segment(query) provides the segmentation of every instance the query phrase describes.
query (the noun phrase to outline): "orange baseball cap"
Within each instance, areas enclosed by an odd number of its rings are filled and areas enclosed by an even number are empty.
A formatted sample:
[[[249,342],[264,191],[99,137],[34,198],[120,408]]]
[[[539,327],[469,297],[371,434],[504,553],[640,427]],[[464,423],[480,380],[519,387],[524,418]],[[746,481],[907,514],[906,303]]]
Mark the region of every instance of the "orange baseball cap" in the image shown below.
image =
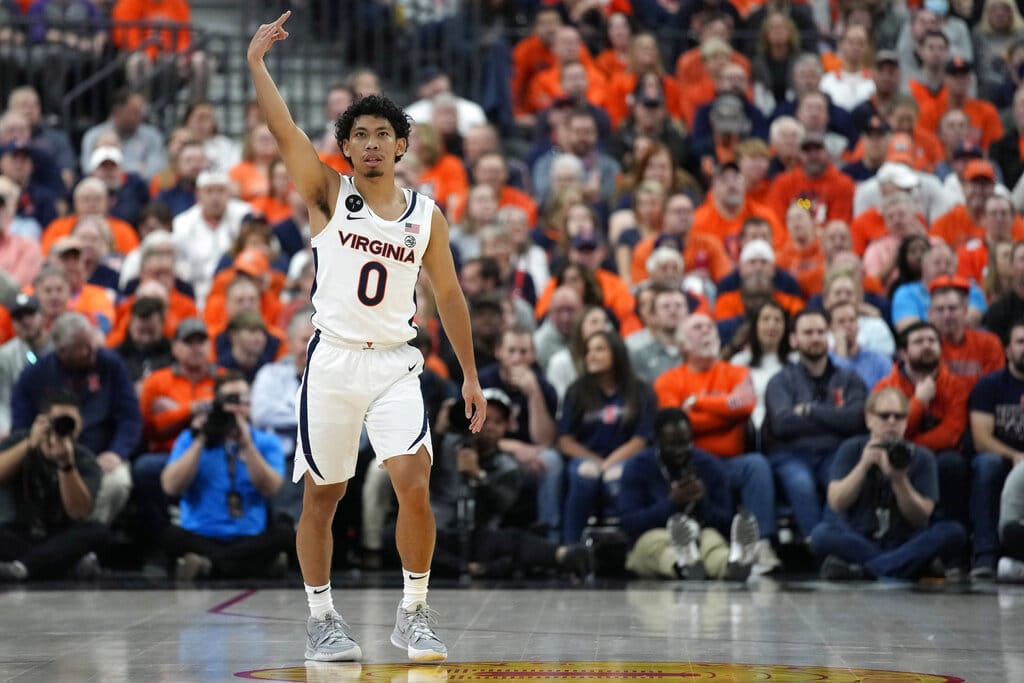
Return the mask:
[[[887,161],[903,163],[913,168],[916,164],[916,146],[911,136],[905,133],[896,133],[891,138],[888,146],[886,159]]]
[[[931,281],[928,288],[930,295],[939,289],[951,288],[959,290],[966,294],[970,292],[970,283],[964,278],[957,276],[941,275]]]
[[[964,171],[964,179],[968,181],[980,178],[984,178],[994,182],[996,178],[995,171],[992,165],[989,161],[982,159],[971,159],[966,165]]]
[[[234,260],[234,265],[235,269],[254,277],[260,277],[270,269],[270,263],[268,257],[260,250],[253,248],[248,248],[239,253]]]

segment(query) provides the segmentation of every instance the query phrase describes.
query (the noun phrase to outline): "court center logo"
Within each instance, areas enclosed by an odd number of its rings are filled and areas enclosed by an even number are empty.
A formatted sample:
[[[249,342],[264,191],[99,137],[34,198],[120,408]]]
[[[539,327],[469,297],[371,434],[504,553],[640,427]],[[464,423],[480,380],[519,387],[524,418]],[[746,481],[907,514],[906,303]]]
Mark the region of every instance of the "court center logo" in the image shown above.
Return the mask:
[[[237,672],[236,677],[253,680],[307,683],[345,683],[368,682],[403,683],[462,683],[500,681],[515,681],[519,683],[549,683],[553,681],[571,681],[575,683],[605,683],[617,681],[656,681],[689,683],[699,681],[728,681],[732,683],[809,683],[964,683],[964,679],[942,675],[858,669],[773,665],[675,662],[483,662],[449,663],[438,665],[335,663],[306,662],[305,666]]]

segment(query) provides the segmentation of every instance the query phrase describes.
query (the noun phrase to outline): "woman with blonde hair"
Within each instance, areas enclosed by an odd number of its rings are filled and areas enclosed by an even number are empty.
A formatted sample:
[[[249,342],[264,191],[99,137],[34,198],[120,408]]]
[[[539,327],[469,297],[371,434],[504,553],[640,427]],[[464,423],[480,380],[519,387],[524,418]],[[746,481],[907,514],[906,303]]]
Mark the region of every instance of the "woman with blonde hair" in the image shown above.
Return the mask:
[[[1010,79],[1010,65],[1007,59],[1009,49],[1024,33],[1024,20],[1016,4],[1011,0],[986,0],[980,19],[973,32],[976,57],[977,74],[982,90],[981,96],[991,92]]]

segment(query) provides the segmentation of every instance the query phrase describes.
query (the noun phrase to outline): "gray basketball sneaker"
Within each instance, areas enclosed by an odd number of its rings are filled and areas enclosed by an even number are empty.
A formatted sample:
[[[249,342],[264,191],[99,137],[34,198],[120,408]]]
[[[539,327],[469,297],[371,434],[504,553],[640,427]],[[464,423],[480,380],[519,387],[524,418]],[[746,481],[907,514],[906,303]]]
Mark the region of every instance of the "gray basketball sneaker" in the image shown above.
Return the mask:
[[[408,611],[399,606],[397,610],[395,627],[391,635],[391,641],[394,646],[407,650],[410,661],[421,662],[443,661],[447,659],[448,653],[447,648],[434,631],[433,626],[437,619],[437,612],[431,609],[426,604],[420,604],[412,611]]]
[[[305,653],[305,659],[315,661],[355,661],[360,659],[362,655],[360,647],[351,635],[349,627],[345,621],[336,612],[329,612],[321,619],[317,619],[311,616],[307,618],[307,641]]]

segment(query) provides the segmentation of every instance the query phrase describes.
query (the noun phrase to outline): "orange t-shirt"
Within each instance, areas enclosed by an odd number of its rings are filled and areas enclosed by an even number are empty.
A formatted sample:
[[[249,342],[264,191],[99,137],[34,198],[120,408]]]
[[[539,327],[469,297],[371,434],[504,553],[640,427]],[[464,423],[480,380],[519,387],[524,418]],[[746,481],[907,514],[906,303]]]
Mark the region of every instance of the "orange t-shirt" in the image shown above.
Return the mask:
[[[991,103],[969,97],[961,108],[978,135],[976,142],[986,151],[990,144],[1004,136],[1003,126],[997,110]],[[949,109],[947,90],[944,87],[939,96],[933,99],[928,107],[922,107],[918,121],[918,125],[932,132],[937,131],[941,118]]]
[[[965,205],[960,204],[936,219],[932,224],[929,232],[931,236],[940,238],[956,251],[974,239],[985,240],[985,231],[984,227],[972,221]],[[1024,240],[1024,220],[1019,216],[1015,216],[1011,234],[1014,241]]]
[[[537,204],[530,195],[514,187],[507,185],[502,188],[498,201],[499,207],[514,206],[522,209],[526,212],[530,226],[536,225],[538,212]],[[468,191],[457,197],[451,206],[446,207],[446,212],[452,222],[457,223],[462,220],[468,197]]]
[[[190,22],[190,8],[187,0],[118,0],[112,11],[112,22],[130,22],[137,25],[132,28],[112,29],[112,42],[123,52],[133,52],[145,43],[150,43],[145,50],[150,59],[154,59],[161,53],[185,52],[190,48],[191,36],[188,26]],[[158,31],[142,24],[179,24],[183,27],[179,30],[164,29]]]
[[[799,248],[790,241],[776,254],[776,266],[790,272],[800,284],[803,295],[806,299],[820,292],[821,285],[818,281],[818,273],[824,273],[824,255],[821,249],[819,241],[815,240],[811,245],[803,249]]]
[[[889,233],[878,207],[871,207],[854,218],[850,225],[850,229],[852,241],[852,249],[857,255],[862,257],[868,245],[873,241]]]
[[[468,192],[469,187],[468,176],[462,163],[458,157],[450,154],[444,154],[433,167],[424,171],[418,181],[421,192],[434,198],[436,203],[443,209],[447,206],[449,200]]]
[[[173,339],[178,324],[185,318],[198,316],[195,303],[191,298],[177,290],[171,290],[169,298],[163,333],[165,337]],[[107,337],[107,346],[112,348],[118,346],[125,340],[131,315],[131,307],[138,298],[134,294],[118,304],[116,308],[114,327]]]
[[[138,234],[130,224],[120,219],[110,216],[104,217],[110,228],[114,244],[113,250],[121,254],[128,254],[139,246]],[[61,238],[71,234],[80,217],[77,213],[54,219],[45,229],[41,238],[41,248],[44,255],[48,255],[54,243]]]
[[[266,219],[270,225],[275,225],[289,218],[293,215],[293,209],[289,203],[280,201],[268,195],[259,197],[254,198],[250,203],[256,213],[262,214]]]
[[[609,115],[613,130],[618,129],[621,124],[629,115],[629,98],[636,88],[637,78],[636,74],[626,71],[615,77],[607,87],[607,92],[603,105]],[[660,80],[663,88],[666,109],[672,118],[677,119],[682,118],[681,94],[676,81],[667,75],[663,75]]]
[[[339,173],[346,175],[351,175],[353,170],[348,161],[341,155],[340,151],[328,152],[330,153],[323,152],[319,153],[319,160]]]
[[[756,399],[746,402],[735,401],[728,396],[741,383],[749,381],[749,369],[719,360],[707,372],[695,372],[686,363],[671,369],[658,377],[654,383],[654,390],[657,396],[659,407],[681,408],[690,397],[697,398],[687,411],[692,424],[696,446],[720,457],[732,457],[745,453],[745,437],[746,425],[753,411]]]
[[[874,392],[886,387],[895,387],[911,400],[906,437],[914,443],[928,448],[934,452],[957,448],[967,426],[967,405],[965,398],[970,394],[970,381],[953,373],[941,362],[936,377],[936,395],[927,407],[914,396],[915,387],[902,371],[902,365],[897,363],[890,374],[875,385]],[[925,431],[925,424],[936,425]]]
[[[229,170],[228,176],[237,185],[240,199],[244,201],[249,201],[257,197],[267,195],[270,188],[269,179],[266,173],[251,161],[242,161]]]
[[[99,325],[101,329],[107,332],[114,327],[115,315],[115,309],[112,297],[106,288],[92,284],[86,283],[78,293],[72,295],[69,301],[69,310],[77,311],[84,314]]]
[[[513,110],[516,115],[530,113],[528,98],[530,83],[537,74],[555,65],[556,61],[554,54],[536,35],[530,35],[518,42],[512,52],[513,69],[512,80],[512,98]],[[588,50],[581,44],[579,54],[579,61],[586,66],[592,66],[592,58]]]
[[[706,195],[703,204],[695,211],[691,237],[695,234],[706,234],[718,239],[733,262],[738,262],[740,248],[739,239],[742,225],[750,216],[757,216],[769,221],[772,227],[773,247],[777,252],[787,243],[788,237],[784,224],[779,220],[778,215],[769,205],[760,204],[748,198],[735,217],[731,219],[725,218],[718,210],[713,200],[713,194],[710,190]]]
[[[4,306],[0,306],[0,344],[1,344],[13,338],[15,334],[11,317],[8,309]]]
[[[731,272],[733,265],[720,240],[708,234],[691,232],[687,237],[683,253],[684,271],[689,273],[695,270],[707,270],[711,279],[716,283]],[[652,235],[642,239],[634,248],[631,267],[631,282],[636,283],[643,282],[649,275],[645,263],[653,251],[659,235]]]
[[[595,272],[595,277],[602,291],[603,299],[603,306],[612,312],[619,320],[621,337],[625,337],[643,327],[635,313],[635,300],[629,288],[619,276],[607,270],[600,269]],[[547,313],[553,293],[557,287],[556,279],[552,277],[547,282],[537,300],[535,307],[535,315],[539,321]]]
[[[555,100],[564,95],[561,83],[561,68],[555,65],[537,74],[532,80],[528,89],[527,102],[528,112],[536,113],[551,106]],[[609,84],[601,71],[595,66],[584,65],[587,75],[588,85],[586,95],[587,101],[594,106],[606,108],[608,101],[612,99],[609,95]]]
[[[793,200],[802,196],[812,200],[812,214],[820,224],[833,220],[840,220],[849,223],[853,216],[853,199],[855,187],[853,180],[836,168],[834,164],[830,164],[828,168],[818,177],[814,179],[808,177],[803,167],[799,166],[776,177],[774,181],[768,204],[778,216],[783,216]]]
[[[975,238],[968,241],[962,246],[957,249],[957,275],[972,280],[979,285],[983,282],[987,272],[989,257],[989,248],[984,239]]]
[[[732,290],[719,294],[715,303],[713,316],[716,321],[720,321],[742,316],[746,313],[740,290]],[[777,290],[773,292],[772,298],[792,316],[802,310],[806,304],[798,297]]]
[[[932,92],[926,85],[919,81],[912,79],[907,82],[907,87],[911,95],[918,104],[920,114],[919,115],[918,124],[920,126],[925,112],[935,108],[941,100],[945,100],[946,96],[946,89],[944,84],[937,92]],[[925,128],[932,133],[936,133],[936,128]]]
[[[234,267],[226,268],[215,275],[203,312],[203,317],[210,331],[210,336],[214,337],[226,328],[228,321],[225,309],[225,302],[227,287],[234,279],[237,273]],[[279,317],[283,306],[280,296],[286,282],[286,275],[278,271],[270,270],[270,285],[261,294],[261,303],[260,308],[261,316],[266,324],[271,326],[275,324]]]
[[[195,401],[212,400],[214,396],[215,377],[209,376],[205,377],[195,384],[176,372],[175,365],[154,371],[144,379],[140,393],[140,408],[143,420],[144,437],[148,452],[170,452],[176,438],[187,427],[191,414],[191,403]]]
[[[624,73],[628,68],[628,62],[620,57],[613,49],[608,48],[597,55],[594,61],[595,65],[602,73],[607,81],[612,81],[617,74]]]
[[[1004,368],[1005,356],[1003,346],[999,338],[987,330],[967,328],[961,344],[955,344],[947,339],[942,339],[942,361],[952,374],[969,379],[971,389],[981,376]]]
[[[677,59],[675,67],[675,77],[681,87],[689,88],[692,84],[707,80],[711,80],[702,57],[700,47],[695,47],[686,51]],[[739,51],[732,51],[729,61],[744,68],[749,78],[752,74],[752,69],[749,59]]]

